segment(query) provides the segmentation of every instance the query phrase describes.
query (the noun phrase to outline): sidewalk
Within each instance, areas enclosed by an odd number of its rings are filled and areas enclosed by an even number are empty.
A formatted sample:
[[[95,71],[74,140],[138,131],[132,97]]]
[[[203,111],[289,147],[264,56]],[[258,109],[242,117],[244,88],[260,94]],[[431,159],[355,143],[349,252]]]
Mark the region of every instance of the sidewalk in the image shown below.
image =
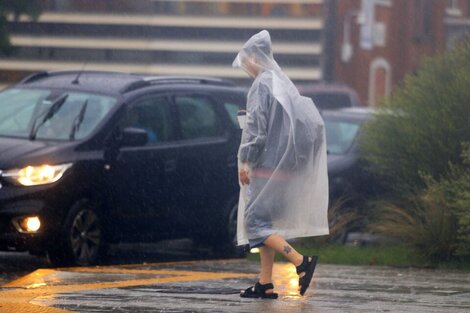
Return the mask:
[[[0,312],[185,312],[399,312],[470,312],[470,274],[466,272],[453,272],[418,269],[401,269],[382,267],[339,266],[319,264],[312,284],[305,297],[299,297],[297,290],[297,277],[293,266],[283,263],[276,263],[274,284],[281,297],[277,300],[263,300],[241,299],[238,291],[246,288],[256,280],[257,263],[243,260],[202,261],[78,268],[40,269],[0,287]]]

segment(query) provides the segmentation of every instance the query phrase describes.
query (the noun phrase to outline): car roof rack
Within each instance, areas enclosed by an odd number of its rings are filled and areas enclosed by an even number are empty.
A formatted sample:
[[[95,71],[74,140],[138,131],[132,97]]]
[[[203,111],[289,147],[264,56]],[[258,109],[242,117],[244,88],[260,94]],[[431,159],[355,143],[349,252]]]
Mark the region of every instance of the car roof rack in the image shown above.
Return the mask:
[[[178,83],[193,84],[202,84],[224,86],[235,86],[234,83],[228,80],[219,79],[219,78],[192,76],[144,76],[141,80],[129,83],[128,85],[121,89],[121,93],[126,93],[141,88],[148,86],[162,84]]]
[[[24,84],[28,83],[47,77],[63,75],[68,75],[72,74],[72,75],[81,73],[88,74],[114,74],[133,75],[128,73],[122,72],[110,71],[88,70],[55,70],[53,71],[42,71],[35,73],[32,74],[28,76],[19,82],[19,84]]]
[[[18,83],[20,84],[24,84],[32,82],[36,80],[38,80],[45,77],[49,76],[49,72],[45,71],[41,71],[43,72],[38,72],[30,75],[25,78]]]
[[[200,83],[214,84],[229,85],[233,85],[232,81],[224,80],[219,78],[199,76],[148,76],[143,78],[146,81],[159,83],[161,82],[166,83],[167,81],[171,82],[176,81],[193,82]]]
[[[147,76],[136,73],[130,73],[111,71],[85,70],[58,70],[54,71],[43,71],[32,74],[20,81],[19,84],[28,84],[44,78],[63,75],[75,75],[80,73],[89,74],[116,74],[127,75],[130,80],[119,89],[119,93],[125,93],[149,86],[161,84],[201,84],[223,86],[235,86],[234,82],[218,78],[199,76]]]

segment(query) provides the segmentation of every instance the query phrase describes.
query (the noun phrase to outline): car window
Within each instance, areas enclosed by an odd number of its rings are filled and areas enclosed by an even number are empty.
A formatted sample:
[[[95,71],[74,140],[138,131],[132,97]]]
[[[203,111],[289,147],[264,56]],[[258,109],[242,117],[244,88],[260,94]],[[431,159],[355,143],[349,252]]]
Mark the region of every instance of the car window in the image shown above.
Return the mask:
[[[162,142],[170,141],[174,139],[174,133],[171,120],[170,106],[166,98],[159,96],[161,97],[154,97],[139,101],[131,107],[124,117],[121,123],[121,128],[131,127],[140,128],[146,131],[148,136],[148,145],[153,145]]]
[[[28,138],[31,132],[33,125],[37,128],[36,138],[41,139],[64,140],[69,140],[73,131],[73,139],[79,139],[83,138],[93,131],[93,130],[110,110],[116,102],[116,99],[110,97],[92,94],[76,92],[67,92],[61,95],[55,95],[50,99],[52,92],[46,89],[10,89],[0,93],[0,136],[13,136],[23,138]],[[55,99],[63,96],[67,96],[65,102],[56,110],[52,116],[44,121],[45,114],[51,107]],[[78,118],[81,114],[83,118]]]
[[[208,97],[195,95],[197,96],[176,96],[174,100],[178,110],[180,127],[182,139],[191,139],[207,137],[214,137],[222,135],[223,131],[220,120],[215,110],[214,104],[210,100]]]
[[[317,108],[321,110],[328,109],[335,109],[348,107],[352,107],[351,99],[348,94],[344,93],[321,92],[321,93],[310,94],[305,96],[311,97],[314,102]]]
[[[234,125],[238,128],[239,126],[237,118],[237,112],[243,108],[241,105],[227,102],[228,103],[224,103],[224,107],[229,115],[230,117],[230,119]]]
[[[236,93],[230,93],[226,94],[221,94],[216,97],[218,103],[220,103],[227,113],[233,125],[237,128],[239,127],[237,116],[238,111],[246,108],[246,96]]]
[[[327,147],[328,153],[338,155],[345,154],[349,149],[353,143],[358,133],[360,127],[360,123],[346,121],[332,120],[324,119],[326,131]]]

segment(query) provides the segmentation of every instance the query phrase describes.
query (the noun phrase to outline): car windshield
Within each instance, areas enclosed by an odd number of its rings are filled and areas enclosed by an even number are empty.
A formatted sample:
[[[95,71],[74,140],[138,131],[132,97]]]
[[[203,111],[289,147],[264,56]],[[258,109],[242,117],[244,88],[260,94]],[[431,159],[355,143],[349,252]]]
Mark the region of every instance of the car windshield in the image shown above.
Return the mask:
[[[360,122],[356,121],[330,120],[325,118],[325,123],[327,142],[327,149],[329,154],[340,155],[345,154],[349,149],[352,145],[358,133],[360,126]]]
[[[116,103],[116,99],[111,97],[81,92],[65,92],[59,95],[51,90],[41,89],[25,89],[20,88],[6,90],[0,93],[0,136],[7,136],[23,138],[53,140],[66,140],[81,139],[90,134]]]

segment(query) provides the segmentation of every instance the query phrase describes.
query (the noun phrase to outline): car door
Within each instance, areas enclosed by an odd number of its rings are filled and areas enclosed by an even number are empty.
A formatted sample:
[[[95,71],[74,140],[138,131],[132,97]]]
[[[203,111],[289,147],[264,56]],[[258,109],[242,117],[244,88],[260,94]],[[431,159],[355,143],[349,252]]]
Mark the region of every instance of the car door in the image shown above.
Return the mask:
[[[227,164],[231,156],[229,146],[229,133],[224,125],[227,121],[221,117],[222,109],[218,107],[212,97],[206,94],[198,93],[177,93],[172,98],[172,103],[177,114],[178,140],[180,144],[178,148],[176,176],[170,178],[177,187],[172,193],[172,202],[176,208],[172,212],[172,219],[175,231],[186,233],[193,231],[199,231],[194,227],[200,227],[208,218],[208,214],[215,208],[219,208],[224,204],[227,185],[223,178],[227,173]]]
[[[132,102],[119,122],[119,129],[124,129],[129,127],[142,129],[146,131],[148,136],[148,141],[146,145],[137,147],[120,147],[117,155],[110,167],[110,177],[112,181],[114,209],[120,221],[121,233],[126,239],[143,238],[151,240],[156,236],[168,231],[167,222],[171,200],[169,196],[173,186],[169,185],[168,177],[173,175],[176,168],[175,130],[169,101],[165,96],[153,95]]]

